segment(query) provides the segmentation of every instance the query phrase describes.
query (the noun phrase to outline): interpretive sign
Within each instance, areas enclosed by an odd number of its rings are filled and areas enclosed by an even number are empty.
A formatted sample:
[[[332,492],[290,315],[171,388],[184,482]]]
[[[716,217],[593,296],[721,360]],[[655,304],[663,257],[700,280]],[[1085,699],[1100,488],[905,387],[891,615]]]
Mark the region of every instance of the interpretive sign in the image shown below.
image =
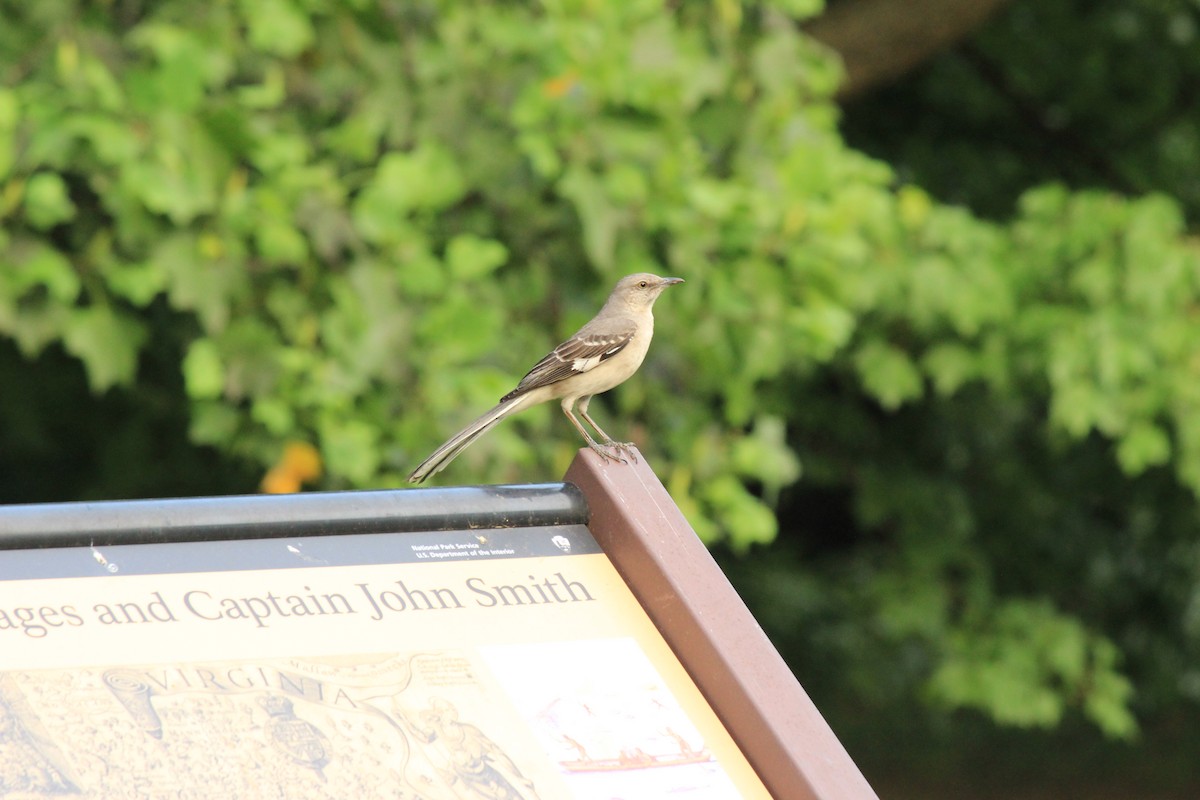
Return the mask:
[[[114,798],[420,798],[424,800],[496,800],[650,798],[768,798],[764,784],[588,530],[582,523],[410,532],[383,532],[292,536],[287,525],[260,538],[211,540],[216,523],[187,540],[120,545],[120,515],[97,510],[98,544],[30,549],[28,539],[0,555],[0,796]],[[169,522],[155,528],[142,513],[140,539],[171,539]],[[203,513],[202,500],[192,502],[190,517]]]

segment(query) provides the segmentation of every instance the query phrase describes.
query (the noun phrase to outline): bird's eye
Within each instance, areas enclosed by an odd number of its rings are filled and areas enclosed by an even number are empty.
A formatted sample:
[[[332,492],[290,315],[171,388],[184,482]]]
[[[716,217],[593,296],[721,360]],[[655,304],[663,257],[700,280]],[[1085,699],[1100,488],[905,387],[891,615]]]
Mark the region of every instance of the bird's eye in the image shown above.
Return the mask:
[[[638,284],[640,288],[645,288],[649,285],[646,281],[642,281]]]

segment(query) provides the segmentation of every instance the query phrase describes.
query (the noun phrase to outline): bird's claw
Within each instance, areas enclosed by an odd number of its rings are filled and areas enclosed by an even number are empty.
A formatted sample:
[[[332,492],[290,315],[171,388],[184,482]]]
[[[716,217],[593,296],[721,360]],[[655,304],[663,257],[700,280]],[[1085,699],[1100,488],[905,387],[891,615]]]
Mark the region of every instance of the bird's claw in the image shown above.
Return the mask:
[[[620,454],[624,449],[612,443],[604,443],[606,444],[593,443],[590,448],[598,453],[604,460],[618,462],[625,464],[630,463],[624,458]]]
[[[636,445],[631,442],[618,442],[611,439],[602,443],[598,443],[592,448],[606,460],[618,462],[628,465],[631,461],[638,464]]]
[[[609,446],[614,448],[620,452],[622,452],[629,456],[633,463],[638,463],[636,447],[635,443],[631,442],[620,442],[612,441],[605,443]]]

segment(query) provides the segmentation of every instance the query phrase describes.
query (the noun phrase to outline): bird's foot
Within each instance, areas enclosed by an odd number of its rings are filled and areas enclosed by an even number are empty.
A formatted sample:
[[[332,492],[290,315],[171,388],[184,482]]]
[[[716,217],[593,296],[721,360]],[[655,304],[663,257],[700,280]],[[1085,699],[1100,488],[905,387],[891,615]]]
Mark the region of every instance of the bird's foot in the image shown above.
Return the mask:
[[[630,463],[620,454],[624,450],[615,443],[600,443],[592,442],[588,444],[592,450],[599,454],[604,460],[618,462],[625,464]]]
[[[638,463],[636,444],[632,442],[619,442],[611,440],[604,443],[607,446],[627,455],[634,463]]]

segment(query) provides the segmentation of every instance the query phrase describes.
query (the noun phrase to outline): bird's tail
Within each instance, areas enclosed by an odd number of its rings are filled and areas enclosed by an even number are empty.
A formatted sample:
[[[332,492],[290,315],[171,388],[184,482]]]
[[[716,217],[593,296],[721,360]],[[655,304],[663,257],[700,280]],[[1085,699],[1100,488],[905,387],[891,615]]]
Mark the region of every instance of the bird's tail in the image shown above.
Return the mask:
[[[419,483],[440,471],[479,437],[507,416],[523,409],[531,397],[527,393],[503,401],[456,434],[437,449],[414,470],[407,480],[413,483]]]

